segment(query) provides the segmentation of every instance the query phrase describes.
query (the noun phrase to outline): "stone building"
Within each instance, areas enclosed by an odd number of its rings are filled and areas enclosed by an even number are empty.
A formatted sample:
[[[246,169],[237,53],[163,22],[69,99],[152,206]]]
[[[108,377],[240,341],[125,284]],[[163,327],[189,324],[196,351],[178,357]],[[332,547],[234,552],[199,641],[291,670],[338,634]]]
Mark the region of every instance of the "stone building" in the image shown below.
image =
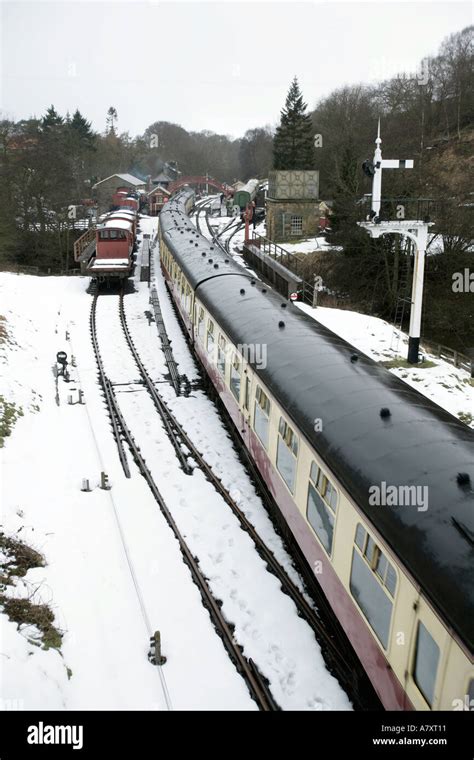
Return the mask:
[[[276,170],[269,173],[268,193],[266,199],[266,231],[267,237],[276,242],[283,242],[316,235],[321,228],[320,220],[324,215],[324,204],[319,202],[319,170]]]
[[[113,194],[120,188],[126,188],[133,192],[145,191],[146,183],[140,179],[128,173],[121,173],[112,175],[96,183],[92,188],[93,196],[97,203],[99,208],[99,213],[102,213],[110,208]]]

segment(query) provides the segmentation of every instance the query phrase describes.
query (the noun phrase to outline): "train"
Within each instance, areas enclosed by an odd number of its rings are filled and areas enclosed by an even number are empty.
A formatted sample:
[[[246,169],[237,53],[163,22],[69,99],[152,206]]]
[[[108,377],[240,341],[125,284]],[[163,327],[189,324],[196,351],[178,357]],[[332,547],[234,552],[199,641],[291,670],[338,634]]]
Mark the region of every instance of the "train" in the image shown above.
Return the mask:
[[[338,619],[385,710],[458,710],[474,704],[474,489],[474,435],[468,427],[261,282],[196,230],[189,216],[194,204],[194,192],[186,188],[171,199],[161,211],[159,230],[161,268],[189,343],[234,427],[240,445],[256,467],[268,489],[276,516]]]
[[[99,283],[125,280],[130,276],[133,266],[133,255],[137,247],[137,235],[139,220],[140,199],[137,193],[132,192],[128,189],[119,187],[112,196],[111,203],[111,210],[97,219],[97,226],[89,228],[74,244],[74,257],[76,262],[80,264],[81,273],[90,276]]]
[[[247,205],[255,199],[259,186],[259,179],[251,179],[241,188],[236,190],[233,195],[232,202],[233,206],[238,205],[241,211],[245,211]]]

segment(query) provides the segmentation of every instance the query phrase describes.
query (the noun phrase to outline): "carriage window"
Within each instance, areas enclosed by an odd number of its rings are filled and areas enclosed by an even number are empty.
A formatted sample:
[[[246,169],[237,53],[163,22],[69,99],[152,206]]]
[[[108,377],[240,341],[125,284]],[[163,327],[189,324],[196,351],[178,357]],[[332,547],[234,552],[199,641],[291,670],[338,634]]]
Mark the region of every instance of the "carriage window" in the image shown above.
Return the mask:
[[[370,625],[385,648],[387,647],[393,603],[392,599],[395,593],[397,580],[395,571],[388,559],[374,540],[359,523],[356,530],[350,585],[352,594]]]
[[[214,323],[210,320],[208,321],[207,340],[207,349],[208,353],[212,353],[214,349],[215,340],[214,337]]]
[[[198,336],[202,339],[204,335],[204,327],[205,321],[204,314],[204,310],[201,306],[199,309],[198,328]]]
[[[238,402],[240,398],[241,374],[240,365],[240,360],[238,356],[234,355],[231,367],[230,388],[233,394]]]
[[[366,561],[378,577],[381,583],[393,597],[395,593],[397,580],[396,573],[393,567],[386,556],[360,523],[356,530],[355,543],[359,548]]]
[[[190,314],[191,308],[192,299],[191,292],[191,288],[187,283],[186,285],[185,306],[186,311]]]
[[[373,573],[356,548],[354,547],[350,583],[350,587],[352,595],[383,646],[387,648],[392,609],[392,603]]]
[[[256,397],[254,409],[254,428],[257,435],[260,440],[265,447],[268,448],[269,427],[270,405],[270,401],[261,388],[257,385],[256,393]]]
[[[440,651],[438,646],[422,622],[420,621],[418,626],[415,655],[415,660],[413,670],[413,677],[417,686],[430,706],[432,706],[437,672],[439,660]]]
[[[121,230],[107,229],[103,229],[99,231],[99,236],[100,240],[118,240],[116,239],[122,240],[126,239],[126,235],[125,231]]]
[[[357,526],[356,533],[355,542],[358,547],[363,551],[364,544],[366,535],[366,532],[360,523]]]
[[[223,335],[219,335],[218,346],[218,357],[217,364],[218,368],[222,375],[225,375],[226,356],[225,351],[226,353],[226,341]]]
[[[121,230],[110,229],[109,231],[109,235],[110,239],[114,240],[121,239],[119,240],[124,240],[126,236],[125,231]]]
[[[277,461],[276,459],[277,468],[292,493],[294,489],[296,470],[296,460],[298,452],[298,439],[286,421],[281,416],[280,420],[277,449]]]
[[[396,574],[393,567],[389,562],[385,579],[385,586],[393,598],[396,588]]]
[[[336,506],[337,502],[337,492],[335,488],[323,474],[319,467],[313,462],[311,468],[307,500],[307,517],[308,521],[330,556],[332,550],[333,537]]]

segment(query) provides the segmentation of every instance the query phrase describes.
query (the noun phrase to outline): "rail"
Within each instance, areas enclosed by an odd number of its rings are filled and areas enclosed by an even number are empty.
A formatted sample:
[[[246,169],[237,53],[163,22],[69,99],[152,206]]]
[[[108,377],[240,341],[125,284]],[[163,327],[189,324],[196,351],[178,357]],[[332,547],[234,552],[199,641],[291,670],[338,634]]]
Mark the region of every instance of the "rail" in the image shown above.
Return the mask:
[[[120,460],[126,477],[130,478],[131,476],[122,438],[124,434],[123,422],[115,397],[112,386],[106,375],[99,348],[96,325],[96,317],[98,294],[96,293],[93,298],[90,316],[90,328],[93,347],[96,360],[99,372],[99,381],[104,393],[105,402],[107,407],[112,426],[113,435],[115,439]]]
[[[232,626],[226,620],[221,610],[221,605],[212,593],[207,580],[200,568],[198,559],[192,553],[178,527],[141,453],[140,449],[127,425],[114,397],[112,386],[105,374],[98,344],[96,326],[96,306],[99,295],[95,294],[93,301],[90,318],[93,346],[99,370],[99,374],[125,474],[130,477],[129,465],[124,466],[122,455],[125,457],[122,440],[125,440],[139,471],[146,481],[166,521],[178,542],[184,560],[190,570],[193,580],[198,587],[204,604],[219,635],[231,659],[244,679],[252,697],[256,702],[260,710],[267,711],[277,710],[278,706],[269,692],[268,687],[252,660],[246,658],[238,644],[234,639]],[[123,306],[123,292],[119,304],[122,327],[135,360],[141,372],[145,371],[128,332]]]

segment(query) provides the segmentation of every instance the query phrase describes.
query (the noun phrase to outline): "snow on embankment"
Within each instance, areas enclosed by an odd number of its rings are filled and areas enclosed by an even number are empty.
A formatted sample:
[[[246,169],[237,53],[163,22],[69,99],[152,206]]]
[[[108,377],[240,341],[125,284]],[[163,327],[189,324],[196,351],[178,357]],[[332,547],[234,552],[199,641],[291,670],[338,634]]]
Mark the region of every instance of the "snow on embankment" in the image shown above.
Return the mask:
[[[0,394],[25,413],[9,420],[11,431],[0,450],[1,498],[0,531],[8,540],[24,542],[41,556],[1,591],[8,558],[0,545],[0,592],[21,601],[30,596],[36,605],[48,605],[61,640],[46,650],[38,628],[31,621],[13,622],[0,598],[0,708],[49,709],[167,709],[158,670],[147,661],[150,633],[160,629],[167,662],[161,672],[174,709],[257,709],[216,633],[174,538],[143,479],[130,460],[132,478],[123,476],[100,389],[89,329],[90,298],[87,278],[33,277],[0,273],[1,332],[0,347]],[[102,357],[122,411],[132,428],[166,501],[228,615],[245,650],[267,677],[282,709],[351,709],[350,701],[324,663],[318,643],[237,522],[197,470],[190,481],[179,468],[166,435],[137,378],[137,371],[126,351],[118,319],[118,298],[111,293],[98,299],[97,325]],[[282,562],[291,564],[246,474],[211,401],[200,390],[179,399],[163,379],[166,369],[155,324],[150,322],[148,284],[136,282],[136,291],[125,296],[128,325],[141,355],[167,401],[210,460]],[[179,369],[195,380],[197,374],[156,265],[157,285]],[[53,370],[59,349],[68,353],[71,382],[56,381]],[[109,492],[98,488],[101,470],[108,474],[112,488]],[[148,219],[141,219],[142,232],[154,232]],[[91,492],[81,492],[82,478],[90,479]],[[85,404],[77,404],[79,387],[84,392]]]
[[[406,358],[408,342],[408,338],[406,334],[395,329],[395,337],[393,325],[379,318],[352,311],[333,308],[321,307],[314,308],[302,303],[297,303],[298,307],[368,356],[379,362],[391,362]],[[426,360],[424,365],[389,367],[390,371],[455,416],[474,428],[474,412],[473,389],[468,372],[456,367],[440,358],[426,353]]]
[[[143,478],[126,479],[121,470],[99,388],[89,332],[90,297],[85,292],[89,282],[84,278],[34,277],[0,274],[0,297],[2,324],[9,337],[0,343],[0,395],[23,407],[24,415],[19,417],[0,451],[1,495],[0,533],[31,546],[44,557],[44,566],[34,567],[4,591],[11,598],[31,597],[36,605],[47,604],[54,615],[55,628],[63,634],[60,648],[42,649],[38,628],[26,622],[18,626],[0,613],[0,709],[166,709],[157,671],[147,660],[149,634],[118,530],[117,514],[123,523],[129,551],[142,562],[135,570],[144,603],[154,620],[165,620],[169,610],[159,591],[152,563],[159,566],[164,555],[169,562],[169,569],[178,584],[182,562],[178,551],[178,568],[159,544],[159,513]],[[56,382],[52,369],[59,349],[77,357],[77,368],[71,367],[71,383]],[[243,706],[249,702],[243,686],[241,702],[206,692],[203,705]],[[98,488],[101,469],[108,473],[113,490],[105,491]],[[83,387],[87,404],[68,403],[68,397],[77,402],[77,388]],[[90,479],[91,492],[81,492],[82,478]],[[176,645],[182,646],[179,631],[175,633]],[[185,692],[178,706],[187,707]],[[5,558],[0,557],[0,576]],[[137,507],[143,512],[136,518]],[[160,605],[159,615],[153,606]]]

